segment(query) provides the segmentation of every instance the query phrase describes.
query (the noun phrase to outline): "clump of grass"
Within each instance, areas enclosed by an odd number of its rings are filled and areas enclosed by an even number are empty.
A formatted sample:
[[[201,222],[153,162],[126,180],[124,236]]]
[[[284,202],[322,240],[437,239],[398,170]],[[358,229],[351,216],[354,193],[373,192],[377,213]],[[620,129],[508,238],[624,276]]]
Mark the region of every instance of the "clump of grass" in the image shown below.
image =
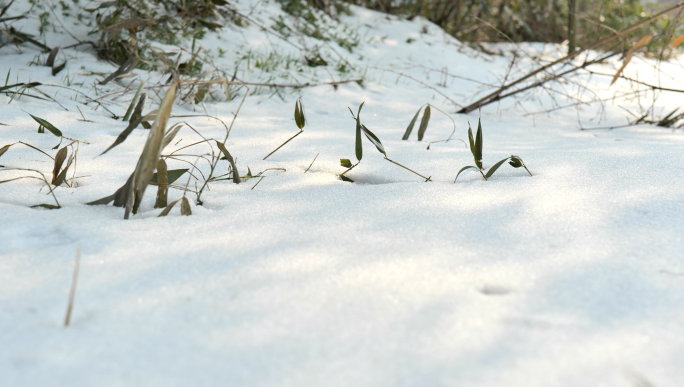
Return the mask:
[[[350,107],[349,110],[356,123],[355,155],[358,163],[352,165],[350,159],[340,159],[341,166],[348,168],[344,172],[340,174],[340,178],[345,181],[354,182],[344,175],[354,168],[361,162],[363,155],[363,147],[361,133],[369,140],[384,157],[384,159],[413,173],[419,176],[427,181],[431,181],[430,177],[426,177],[393,160],[388,158],[384,147],[379,138],[368,129],[360,120],[360,112],[365,102],[362,102],[359,107],[356,117]]]
[[[483,141],[481,120],[478,120],[478,128],[475,140],[473,137],[472,130],[469,122],[469,128],[468,132],[471,152],[474,158],[475,166],[467,166],[462,168],[457,174],[454,183],[455,183],[459,175],[464,171],[468,169],[475,169],[480,172],[485,181],[489,179],[504,162],[509,161],[509,165],[515,168],[524,167],[527,172],[532,176],[531,172],[529,170],[525,165],[523,161],[520,157],[513,155],[497,162],[485,172],[482,162],[483,152]]]

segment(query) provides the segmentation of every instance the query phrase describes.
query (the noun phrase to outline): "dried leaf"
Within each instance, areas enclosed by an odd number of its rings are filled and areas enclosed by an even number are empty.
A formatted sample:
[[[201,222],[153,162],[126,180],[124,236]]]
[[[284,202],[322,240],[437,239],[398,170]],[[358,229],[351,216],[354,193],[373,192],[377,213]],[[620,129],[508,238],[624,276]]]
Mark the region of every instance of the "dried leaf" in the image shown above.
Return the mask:
[[[167,216],[176,203],[182,199],[178,199],[170,204],[160,213],[158,217],[163,217]]]
[[[167,206],[168,204],[167,198],[169,181],[168,176],[167,165],[164,159],[160,158],[157,165],[157,173],[153,176],[152,180],[154,180],[154,177],[158,176],[158,183],[157,194],[155,203],[154,208],[162,208]]]
[[[125,122],[129,120],[137,105],[143,89],[145,85],[145,82],[141,82],[124,116],[123,121]],[[139,110],[142,111],[142,109]]]
[[[192,215],[192,213],[190,205],[188,200],[187,197],[183,196],[181,202],[181,215],[184,216],[188,216]]]
[[[54,77],[56,75],[64,69],[66,65],[66,61],[62,63],[62,64],[55,67],[53,67],[51,72]]]
[[[206,83],[204,83],[198,87],[194,97],[194,103],[197,104],[203,101],[206,95],[210,89],[210,84]]]
[[[67,164],[59,174],[57,178],[53,184],[57,186],[61,185],[66,179],[67,174],[68,170],[72,163],[74,159],[74,156],[72,152],[67,162]]]
[[[129,57],[117,70],[116,70],[102,81],[98,82],[100,85],[104,85],[117,77],[121,75],[129,72],[134,69],[138,65],[138,60],[136,56]]]
[[[428,125],[431,115],[431,110],[430,105],[426,106],[421,121],[418,132],[418,141],[422,141],[423,138],[426,130],[427,130]]]
[[[233,181],[235,184],[239,184],[241,182],[239,174],[236,165],[232,156],[228,151],[224,145],[218,141],[216,141],[216,144],[219,149],[224,155],[226,159],[230,162],[232,169]]]
[[[164,137],[168,120],[170,117],[176,93],[177,83],[173,83],[169,88],[164,96],[159,109],[159,113],[150,131],[146,144],[140,157],[134,174],[133,185],[133,202],[131,208],[130,197],[126,207],[124,218],[127,219],[130,211],[136,214],[143,197],[144,192],[152,177],[156,168],[162,149],[161,147]]]
[[[0,149],[0,157],[5,153],[6,153],[9,148],[15,144],[9,144],[7,145],[6,145],[1,148]]]
[[[56,185],[57,178],[63,164],[66,159],[67,155],[67,147],[65,146],[58,151],[54,160],[54,164],[53,168],[51,184]]]
[[[670,43],[670,47],[674,48],[680,45],[684,42],[684,33],[676,38]]]
[[[635,45],[628,49],[624,56],[624,60],[622,65],[616,73],[612,79],[611,85],[615,83],[631,60],[635,51],[640,48],[646,45],[650,42],[654,35],[646,35],[639,40]]]

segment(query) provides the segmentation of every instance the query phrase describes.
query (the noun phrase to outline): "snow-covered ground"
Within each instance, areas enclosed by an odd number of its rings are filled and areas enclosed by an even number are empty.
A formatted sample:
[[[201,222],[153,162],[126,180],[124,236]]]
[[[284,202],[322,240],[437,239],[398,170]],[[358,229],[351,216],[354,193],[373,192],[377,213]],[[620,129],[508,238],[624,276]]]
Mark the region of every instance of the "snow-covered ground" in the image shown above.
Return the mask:
[[[28,178],[0,184],[0,386],[678,386],[684,378],[684,254],[684,138],[680,131],[648,125],[608,130],[581,130],[577,128],[622,125],[628,116],[623,107],[638,114],[639,99],[608,101],[597,116],[597,105],[529,115],[553,107],[550,95],[539,92],[524,100],[511,99],[482,109],[485,168],[510,154],[520,155],[534,176],[505,165],[488,181],[468,170],[454,183],[456,172],[473,161],[469,150],[458,140],[427,146],[426,142],[445,139],[453,129],[450,119],[434,110],[424,141],[400,139],[418,107],[427,102],[451,114],[457,108],[435,90],[465,105],[484,84],[498,84],[507,71],[511,56],[492,57],[472,51],[424,20],[404,21],[352,6],[353,15],[342,18],[361,38],[352,53],[334,46],[356,69],[347,78],[366,72],[363,88],[355,83],[280,91],[282,99],[267,89],[245,99],[227,143],[241,174],[275,168],[255,188],[256,178],[237,185],[227,180],[210,184],[199,207],[190,192],[192,216],[180,216],[179,205],[165,218],[153,207],[156,188],[149,187],[139,214],[125,221],[121,207],[84,205],[114,192],[132,172],[149,131],[137,128],[124,144],[99,157],[126,125],[86,99],[122,91],[130,78],[95,89],[94,82],[116,69],[83,47],[66,50],[67,68],[54,78],[47,67],[28,64],[46,57],[29,45],[0,49],[0,77],[11,71],[9,83],[30,81],[71,87],[39,87],[60,103],[0,94],[0,147],[22,140],[54,156],[58,137],[40,133],[29,113],[48,120],[68,137],[89,142],[79,145],[74,180],[54,190],[61,210],[30,209],[30,205],[55,203],[42,182]],[[245,46],[258,53],[301,54],[253,25],[206,35],[204,48],[226,47],[215,65],[230,75]],[[348,176],[356,183],[341,182],[339,158],[354,159],[354,123],[349,114],[363,101],[361,121],[381,139],[390,158],[432,179],[430,183],[388,162],[364,138],[364,159]],[[51,178],[52,159],[17,143],[0,157],[0,166],[38,169]],[[209,114],[230,123],[244,93],[233,100],[195,105],[178,101],[174,116]],[[670,88],[681,88],[684,71],[676,62],[662,64],[673,79],[655,76],[650,61],[635,59],[625,71]],[[218,121],[204,117],[174,117],[169,124],[186,122],[207,138],[223,139],[226,130]],[[77,246],[83,250],[71,326],[62,327]],[[288,83],[346,79],[343,73],[306,69],[279,78]],[[297,132],[292,113],[295,99],[301,95],[308,121],[303,133],[266,160],[262,158]],[[630,88],[623,80],[609,89],[610,77],[584,76],[575,79],[602,96]],[[476,126],[479,113],[453,115],[457,138],[467,141],[468,120]],[[202,139],[185,124],[165,154]],[[657,114],[682,105],[681,93],[664,93],[655,104]],[[252,15],[265,23],[280,12],[277,3],[261,2]],[[137,87],[122,97],[103,99],[115,114],[123,115]],[[266,81],[273,75],[243,64],[239,76],[242,81]],[[561,56],[563,47],[528,45],[520,48],[552,59]],[[46,35],[46,44],[68,46],[74,40],[57,29]],[[532,59],[522,55],[510,75],[532,68]],[[620,65],[616,58],[595,70],[613,74]],[[183,151],[198,156],[210,151],[202,143]],[[447,77],[447,84],[427,67],[474,80]],[[160,80],[161,74],[136,71],[140,79]],[[0,181],[28,173],[0,170]],[[430,87],[377,68],[403,72]],[[188,168],[185,162],[169,159],[169,169]],[[181,198],[183,191],[171,189],[169,201]],[[237,7],[248,12],[256,3],[240,2]],[[146,111],[156,109],[160,99],[154,95]],[[220,161],[220,174],[228,170],[228,161]],[[200,171],[208,173],[208,163],[199,161]]]

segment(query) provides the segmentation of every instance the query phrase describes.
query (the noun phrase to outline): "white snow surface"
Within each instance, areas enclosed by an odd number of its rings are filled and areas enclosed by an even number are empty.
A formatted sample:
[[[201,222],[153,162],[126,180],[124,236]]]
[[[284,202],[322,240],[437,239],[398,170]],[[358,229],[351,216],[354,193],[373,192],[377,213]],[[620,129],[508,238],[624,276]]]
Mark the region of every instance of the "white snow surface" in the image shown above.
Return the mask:
[[[405,21],[352,6],[353,15],[342,18],[362,36],[361,43],[346,59],[368,73],[364,87],[351,84],[280,90],[283,100],[268,90],[246,98],[227,143],[242,175],[276,167],[253,189],[256,178],[237,185],[228,180],[211,183],[200,207],[189,192],[193,216],[180,216],[178,205],[164,218],[153,207],[156,187],[148,188],[140,213],[125,221],[121,207],[84,205],[114,192],[132,172],[149,131],[137,128],[124,144],[99,157],[126,125],[72,90],[94,97],[123,90],[129,79],[94,90],[93,83],[115,69],[84,46],[66,50],[67,68],[54,78],[47,67],[28,64],[46,57],[30,45],[0,49],[0,77],[11,70],[10,80],[69,86],[74,90],[45,86],[38,88],[63,104],[0,94],[0,146],[22,140],[54,156],[57,137],[40,133],[28,113],[47,119],[68,137],[80,140],[74,185],[55,188],[61,210],[31,209],[32,204],[55,204],[41,180],[25,179],[0,184],[0,386],[678,386],[684,378],[684,242],[684,138],[681,131],[647,125],[608,130],[579,130],[579,125],[599,127],[625,124],[625,108],[637,111],[638,100],[608,102],[597,117],[595,105],[528,116],[551,106],[551,97],[541,92],[524,100],[509,99],[482,109],[485,167],[513,154],[520,156],[534,176],[504,164],[489,181],[469,170],[454,180],[457,170],[473,163],[469,150],[458,140],[426,146],[449,135],[454,125],[435,109],[424,141],[400,139],[418,107],[427,102],[451,114],[457,109],[433,89],[374,67],[404,72],[465,105],[482,86],[454,77],[443,87],[438,73],[425,70],[448,68],[449,73],[496,85],[506,73],[510,58],[475,53],[424,20]],[[210,34],[201,42],[208,48],[223,45],[229,53],[216,65],[231,75],[238,56],[230,41],[283,53],[292,48],[253,25]],[[349,112],[365,101],[360,120],[381,139],[390,158],[428,177],[430,183],[388,162],[364,139],[363,161],[347,175],[357,183],[341,182],[339,158],[354,158],[354,123]],[[50,177],[53,161],[29,147],[16,143],[0,159],[1,166],[38,169]],[[178,99],[173,115],[212,114],[229,124],[243,94],[233,100],[193,106]],[[169,123],[187,122],[207,138],[222,139],[226,130],[218,121],[204,117],[175,118]],[[83,250],[71,326],[62,327],[77,246]],[[297,97],[301,95],[308,121],[303,133],[264,161],[263,157],[298,131],[291,114]],[[596,92],[605,96],[630,87],[622,81],[609,88],[610,77],[579,78]],[[279,81],[291,83],[346,78],[317,68]],[[677,61],[663,64],[674,77],[660,79],[665,87],[682,88],[683,70]],[[202,139],[185,125],[164,154]],[[476,126],[479,113],[455,115],[456,137],[467,141],[468,120]],[[665,112],[682,104],[681,93],[662,93],[654,109]],[[625,71],[645,77],[653,75],[652,61],[636,58]],[[564,48],[531,44],[517,48],[558,58]],[[106,107],[123,116],[137,85]],[[46,34],[47,45],[70,45],[74,40],[60,31]],[[260,3],[254,16],[281,14],[278,3]],[[271,75],[246,67],[241,80],[264,81]],[[136,70],[139,78],[157,82],[163,75]],[[183,151],[198,156],[210,150],[204,144]],[[518,73],[535,66],[523,54]],[[4,170],[0,180],[31,174]],[[187,163],[168,159],[169,169],[186,168]],[[612,73],[620,64],[616,58],[601,70]],[[169,201],[182,197],[182,190],[170,190]],[[237,3],[247,12],[257,1]],[[155,109],[160,99],[155,95],[147,110]],[[197,162],[203,174],[208,172],[207,162]],[[227,161],[219,162],[220,174],[228,169]]]

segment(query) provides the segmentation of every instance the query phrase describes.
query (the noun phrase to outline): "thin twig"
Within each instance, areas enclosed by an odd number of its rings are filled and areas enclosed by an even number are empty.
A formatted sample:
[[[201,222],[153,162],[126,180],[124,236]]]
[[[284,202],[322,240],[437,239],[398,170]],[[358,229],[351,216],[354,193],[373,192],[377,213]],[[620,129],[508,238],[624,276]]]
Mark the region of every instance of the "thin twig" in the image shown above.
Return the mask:
[[[497,90],[461,109],[458,113],[468,113],[480,107],[496,101],[496,97],[500,96],[504,91],[533,77],[541,72],[545,71],[554,66],[572,59],[587,51],[593,50],[609,42],[637,29],[642,26],[651,22],[677,9],[684,7],[684,1],[677,4],[649,18],[636,23],[622,30],[616,34],[602,39],[597,42],[566,56],[541,67],[510,83],[502,86]]]
[[[405,166],[390,159],[385,156],[385,159],[396,165],[397,165],[419,176],[427,180],[424,181],[431,181],[431,175],[430,177],[426,177],[416,172]]]
[[[302,130],[300,130],[300,131],[282,144],[270,153],[265,157],[262,159],[265,160],[271,155],[288,143],[290,141],[299,135],[304,131]]]
[[[317,154],[310,165],[309,166],[304,172],[305,174],[308,171],[316,160],[319,154],[318,152]]]
[[[81,255],[81,245],[77,246],[74,268],[68,302],[64,324],[65,328],[69,326],[70,321],[73,308],[74,299],[75,295],[77,282],[79,271]]]

